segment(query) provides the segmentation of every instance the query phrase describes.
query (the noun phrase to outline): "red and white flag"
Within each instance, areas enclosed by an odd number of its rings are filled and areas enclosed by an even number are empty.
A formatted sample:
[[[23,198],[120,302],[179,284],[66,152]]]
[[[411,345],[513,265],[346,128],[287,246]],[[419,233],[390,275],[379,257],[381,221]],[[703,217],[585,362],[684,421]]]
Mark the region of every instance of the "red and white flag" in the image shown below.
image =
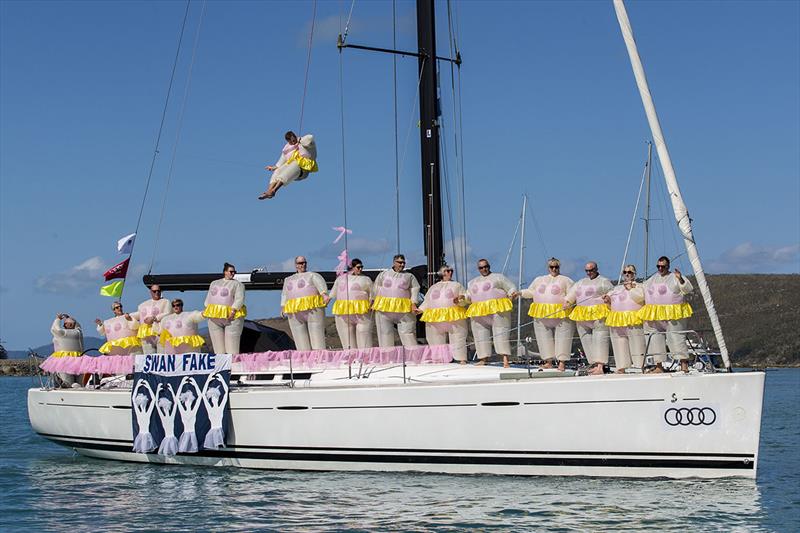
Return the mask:
[[[129,264],[130,258],[126,258],[126,259],[107,270],[104,274],[105,282],[113,279],[124,279],[126,276]]]

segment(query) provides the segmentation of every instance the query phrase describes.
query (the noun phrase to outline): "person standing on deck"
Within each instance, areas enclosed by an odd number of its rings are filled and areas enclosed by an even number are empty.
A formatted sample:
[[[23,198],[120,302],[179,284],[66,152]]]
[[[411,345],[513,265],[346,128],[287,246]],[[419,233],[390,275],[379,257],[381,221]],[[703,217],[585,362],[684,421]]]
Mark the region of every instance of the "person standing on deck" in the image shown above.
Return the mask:
[[[97,331],[106,338],[107,342],[98,349],[101,353],[109,355],[128,355],[142,353],[141,346],[141,341],[137,335],[139,323],[129,314],[124,312],[121,302],[117,301],[112,303],[112,310],[115,316],[102,322],[98,317],[95,321],[97,327]]]
[[[159,285],[152,285],[149,290],[151,298],[139,304],[137,311],[130,314],[139,324],[137,333],[137,337],[141,340],[143,353],[148,354],[155,353],[163,348],[163,346],[158,346],[158,341],[160,330],[159,321],[170,313],[170,304],[168,300],[160,298],[162,293]]]
[[[234,278],[236,274],[235,266],[226,262],[223,269],[223,278],[211,282],[205,301],[203,315],[208,320],[209,333],[215,353],[239,354],[240,350],[240,340],[247,311],[245,303],[245,289],[244,284]]]
[[[636,282],[636,267],[630,263],[623,268],[623,281],[603,297],[604,302],[611,307],[605,322],[609,329],[617,373],[625,373],[625,369],[633,366],[639,368],[643,366],[645,347],[644,335],[639,311],[644,303],[644,293],[642,285]]]
[[[51,332],[53,336],[53,352],[50,357],[62,358],[60,357],[78,357],[82,355],[84,349],[82,329],[75,319],[64,313],[58,313],[51,326]],[[77,381],[75,375],[58,372],[58,376],[62,384],[69,387]]]
[[[568,314],[563,307],[567,293],[574,283],[572,279],[560,274],[560,261],[553,257],[547,261],[549,273],[535,278],[528,288],[521,291],[521,297],[534,300],[529,308],[528,315],[534,319],[534,330],[540,355],[544,362],[543,368],[552,368],[554,359],[558,359],[558,371],[564,371],[566,363],[571,358],[572,340],[574,329],[574,323],[569,319]]]
[[[336,298],[332,311],[335,317],[335,323],[338,335],[343,349],[363,348],[370,348],[374,347],[372,328],[371,295],[373,287],[372,280],[367,276],[363,275],[363,262],[355,257],[351,262],[349,272],[345,275],[338,276],[330,293],[330,298]]]
[[[653,354],[657,366],[652,372],[664,372],[663,363],[666,359],[665,333],[670,352],[680,360],[681,371],[688,372],[688,352],[686,340],[686,319],[692,316],[693,311],[689,303],[685,302],[685,296],[693,291],[693,286],[676,267],[671,274],[669,257],[663,256],[657,260],[657,272],[644,282],[644,296],[645,304],[639,312],[639,316],[644,322],[644,334],[650,338],[647,342],[647,354]]]
[[[426,339],[429,345],[443,345],[447,343],[449,334],[449,342],[454,358],[461,364],[466,364],[467,358],[467,350],[466,346],[467,330],[466,310],[463,306],[466,300],[464,287],[458,282],[452,280],[453,268],[446,265],[440,268],[438,273],[442,280],[430,287],[419,309],[422,313],[421,321],[425,322]]]
[[[264,168],[269,171],[274,171],[267,190],[259,195],[260,200],[273,198],[280,188],[294,181],[299,181],[307,178],[311,172],[318,172],[316,144],[313,135],[306,135],[298,138],[294,132],[288,131],[285,135],[286,144],[283,148],[280,156],[275,165],[269,165]]]
[[[205,320],[200,311],[183,312],[183,299],[176,298],[171,301],[172,313],[161,319],[161,329],[160,342],[167,354],[178,354],[195,352],[205,344],[205,340],[198,334],[198,325]]]
[[[394,255],[392,269],[381,271],[373,285],[373,303],[372,308],[375,312],[379,347],[384,348],[394,346],[394,326],[397,325],[397,332],[403,346],[417,346],[416,331],[416,320],[415,316],[418,311],[416,304],[419,298],[420,284],[411,272],[404,272],[406,261],[403,254]]]
[[[471,320],[471,327],[479,361],[477,365],[483,365],[487,363],[492,352],[492,342],[498,355],[503,355],[503,366],[508,368],[511,351],[509,337],[511,326],[511,312],[513,305],[511,300],[519,295],[513,282],[503,275],[492,273],[488,260],[480,259],[476,265],[480,275],[469,282],[466,298],[470,303],[466,314]]]
[[[577,329],[584,352],[591,367],[588,374],[596,375],[604,373],[604,366],[608,364],[609,346],[609,332],[605,322],[609,309],[602,297],[614,288],[608,279],[599,275],[597,262],[590,261],[585,266],[586,277],[575,283],[569,290],[563,308],[567,309],[574,306],[569,315],[570,319],[577,323]]]
[[[327,293],[327,284],[320,274],[307,271],[307,259],[298,255],[295,259],[296,274],[290,276],[284,280],[281,298],[281,315],[287,317],[292,334],[297,350],[305,351],[312,350],[322,350],[326,349],[325,332],[325,308],[330,299]]]

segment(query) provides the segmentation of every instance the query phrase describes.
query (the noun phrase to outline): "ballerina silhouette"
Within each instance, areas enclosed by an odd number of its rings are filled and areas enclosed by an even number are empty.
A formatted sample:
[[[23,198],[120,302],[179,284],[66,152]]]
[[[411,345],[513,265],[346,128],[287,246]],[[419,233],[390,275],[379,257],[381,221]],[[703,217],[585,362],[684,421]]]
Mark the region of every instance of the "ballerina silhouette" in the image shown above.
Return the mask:
[[[133,399],[132,406],[136,415],[139,431],[133,442],[133,451],[140,453],[147,453],[155,449],[157,445],[150,431],[150,426],[151,416],[156,403],[155,394],[147,381],[143,379],[140,379],[133,391]],[[150,395],[149,397],[142,392],[139,392],[142,387],[146,388]]]
[[[179,403],[177,399],[172,385],[168,383],[165,388],[160,382],[156,389],[157,405],[156,410],[161,420],[165,435],[158,449],[158,454],[168,456],[175,455],[178,450],[178,441],[174,433],[175,419]],[[171,399],[166,396],[159,397],[165,390],[169,391]]]
[[[201,391],[194,378],[187,376],[181,380],[177,391],[182,391],[187,383],[194,389],[194,392],[190,389],[180,393],[179,396],[178,407],[183,425],[184,430],[180,437],[177,450],[181,453],[195,453],[199,450],[195,430],[196,416],[201,404]]]
[[[224,413],[224,409],[227,403],[228,394],[228,386],[225,381],[219,373],[214,373],[207,381],[204,387],[202,399],[207,411],[211,425],[211,428],[205,437],[203,447],[207,449],[217,449],[225,446],[222,424]],[[219,381],[223,391],[218,386],[212,386],[214,381]]]

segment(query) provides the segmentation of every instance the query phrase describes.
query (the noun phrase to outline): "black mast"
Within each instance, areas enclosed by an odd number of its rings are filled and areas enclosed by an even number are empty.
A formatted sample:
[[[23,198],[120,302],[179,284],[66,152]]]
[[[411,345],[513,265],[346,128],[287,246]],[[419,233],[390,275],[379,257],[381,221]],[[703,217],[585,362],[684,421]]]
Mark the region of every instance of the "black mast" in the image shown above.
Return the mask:
[[[424,248],[427,259],[428,279],[429,287],[434,282],[433,277],[444,261],[440,171],[438,87],[435,27],[434,0],[417,0],[417,20],[418,60],[420,76],[419,92],[420,108],[420,137],[423,211]]]

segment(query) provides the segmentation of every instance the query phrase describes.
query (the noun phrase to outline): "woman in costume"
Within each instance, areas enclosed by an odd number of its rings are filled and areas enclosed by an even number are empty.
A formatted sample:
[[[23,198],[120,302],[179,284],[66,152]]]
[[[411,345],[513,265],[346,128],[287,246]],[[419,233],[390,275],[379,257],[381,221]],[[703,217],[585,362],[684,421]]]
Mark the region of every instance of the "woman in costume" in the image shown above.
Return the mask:
[[[183,303],[182,299],[174,299],[171,304],[173,312],[161,320],[161,328],[160,343],[168,354],[177,354],[195,352],[205,344],[205,340],[198,333],[198,325],[205,319],[200,311],[183,312]]]
[[[602,299],[611,307],[609,313],[604,320],[609,328],[616,369],[616,373],[625,373],[625,369],[632,366],[641,368],[643,364],[645,345],[643,322],[638,313],[644,303],[644,294],[643,287],[635,281],[636,277],[636,267],[630,263],[623,268],[623,281],[619,284]]]
[[[104,321],[96,318],[97,331],[108,340],[98,349],[101,353],[109,355],[128,355],[142,353],[141,346],[141,342],[137,335],[139,323],[128,314],[123,312],[122,302],[116,301],[112,305],[112,310],[115,316]]]
[[[372,286],[372,280],[363,274],[363,262],[355,257],[351,262],[348,274],[337,277],[330,294],[330,298],[336,298],[332,311],[335,317],[335,323],[338,335],[343,349],[360,348],[358,349],[370,348],[374,347],[372,328],[372,314],[370,310]]]
[[[534,319],[534,330],[541,359],[544,360],[543,368],[552,368],[554,359],[558,360],[558,371],[564,371],[566,362],[570,359],[574,324],[568,317],[569,313],[563,309],[566,295],[574,281],[560,273],[560,261],[552,256],[547,262],[549,273],[535,278],[528,288],[521,291],[521,297],[534,300],[528,311],[528,315]]]
[[[318,166],[316,161],[317,153],[315,141],[313,135],[304,135],[299,139],[294,132],[290,131],[285,134],[286,144],[283,148],[279,159],[274,165],[270,165],[265,168],[273,173],[266,191],[259,195],[259,199],[272,199],[281,187],[295,181],[306,179],[310,173],[318,171]]]
[[[225,262],[223,272],[223,278],[213,281],[210,285],[205,301],[205,308],[202,315],[208,319],[209,333],[215,353],[239,354],[240,350],[240,340],[247,311],[245,304],[245,286],[239,281],[234,279],[236,272],[235,265]]]
[[[429,345],[443,345],[447,343],[449,334],[449,343],[452,349],[453,357],[461,364],[466,364],[467,358],[466,340],[467,336],[467,323],[466,310],[462,305],[466,301],[465,297],[466,291],[460,283],[452,280],[453,268],[445,265],[439,269],[439,275],[442,280],[431,286],[427,292],[423,302],[419,307],[422,312],[421,320],[425,323],[426,338]]]

